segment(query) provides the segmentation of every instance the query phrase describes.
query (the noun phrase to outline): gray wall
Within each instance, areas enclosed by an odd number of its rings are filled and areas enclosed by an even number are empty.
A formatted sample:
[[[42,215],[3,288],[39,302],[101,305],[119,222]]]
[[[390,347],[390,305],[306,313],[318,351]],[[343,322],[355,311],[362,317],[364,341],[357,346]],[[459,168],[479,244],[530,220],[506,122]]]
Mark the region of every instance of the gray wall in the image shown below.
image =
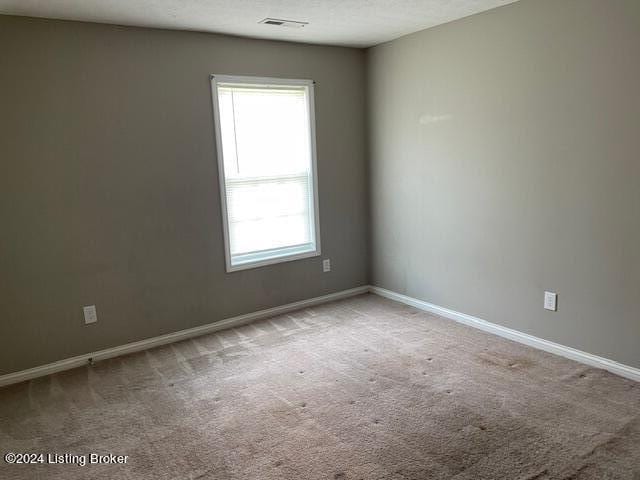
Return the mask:
[[[371,49],[368,53],[373,284],[640,368],[640,3],[636,0],[524,0],[517,3],[422,32]],[[560,309],[555,313],[543,311],[543,290],[557,291]]]
[[[366,284],[368,267],[364,116],[364,53],[360,50],[252,40],[215,35],[7,17],[0,17],[0,374],[269,307]],[[320,210],[323,256],[229,274],[225,273],[222,230],[209,81],[210,72],[316,79],[316,100]],[[89,326],[83,325],[81,306],[96,303],[100,322]],[[323,275],[320,258],[331,258],[333,271]]]

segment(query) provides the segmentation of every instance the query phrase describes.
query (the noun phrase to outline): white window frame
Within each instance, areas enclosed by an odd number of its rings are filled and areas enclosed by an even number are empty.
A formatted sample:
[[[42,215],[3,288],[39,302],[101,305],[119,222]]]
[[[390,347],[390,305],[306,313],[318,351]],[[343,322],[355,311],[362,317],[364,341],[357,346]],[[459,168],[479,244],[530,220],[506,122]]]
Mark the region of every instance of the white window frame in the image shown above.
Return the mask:
[[[232,272],[254,268],[313,257],[321,256],[321,243],[319,213],[318,182],[317,168],[314,88],[315,82],[307,79],[288,79],[267,77],[242,76],[211,74],[211,86],[219,181],[224,240],[226,271]],[[274,254],[268,258],[255,260],[256,253],[245,254],[246,259],[233,265],[230,247],[228,216],[226,200],[226,189],[219,103],[218,98],[218,83],[224,84],[231,83],[266,86],[304,86],[307,90],[311,157],[312,193],[310,197],[313,201],[312,237],[315,241],[315,249],[297,253],[294,246],[268,250]]]

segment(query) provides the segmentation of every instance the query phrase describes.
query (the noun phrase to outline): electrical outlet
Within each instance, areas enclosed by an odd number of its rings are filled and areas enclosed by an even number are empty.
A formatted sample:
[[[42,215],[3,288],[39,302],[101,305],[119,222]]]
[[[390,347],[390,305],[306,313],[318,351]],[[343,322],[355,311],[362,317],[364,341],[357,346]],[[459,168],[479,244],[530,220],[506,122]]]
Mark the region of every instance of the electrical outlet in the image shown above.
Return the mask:
[[[97,313],[95,305],[91,305],[89,306],[84,306],[83,308],[84,320],[85,324],[89,324],[97,322]]]
[[[330,259],[324,259],[322,263],[324,273],[332,271],[331,270],[331,266]]]
[[[553,292],[551,292],[545,291],[544,298],[544,308],[551,311],[557,311],[557,294]]]

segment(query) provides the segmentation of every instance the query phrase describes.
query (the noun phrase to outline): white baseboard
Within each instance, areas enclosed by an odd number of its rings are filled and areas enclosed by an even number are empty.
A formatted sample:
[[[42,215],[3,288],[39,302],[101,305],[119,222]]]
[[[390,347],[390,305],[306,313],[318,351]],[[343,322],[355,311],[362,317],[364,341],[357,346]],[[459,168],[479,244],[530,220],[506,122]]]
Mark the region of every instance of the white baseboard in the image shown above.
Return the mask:
[[[486,321],[479,318],[449,309],[407,296],[379,287],[371,286],[368,291],[378,295],[455,321],[544,351],[551,353],[594,367],[606,370],[623,377],[640,382],[640,369],[625,365],[609,359],[598,356],[569,347],[546,340]]]
[[[0,387],[86,365],[90,359],[98,361],[144,350],[158,346],[183,340],[246,324],[254,321],[321,304],[369,292],[406,304],[517,342],[591,366],[607,370],[615,374],[640,382],[640,369],[546,340],[505,327],[462,313],[375,286],[362,286],[355,288],[233,317],[209,324],[90,353],[77,356],[29,369],[0,376]]]
[[[74,368],[87,364],[89,360],[98,361],[144,350],[158,346],[199,336],[221,330],[240,326],[259,319],[267,318],[297,310],[369,292],[369,286],[362,286],[321,296],[229,318],[217,322],[135,342],[73,357],[25,370],[7,374],[0,376],[0,387]]]

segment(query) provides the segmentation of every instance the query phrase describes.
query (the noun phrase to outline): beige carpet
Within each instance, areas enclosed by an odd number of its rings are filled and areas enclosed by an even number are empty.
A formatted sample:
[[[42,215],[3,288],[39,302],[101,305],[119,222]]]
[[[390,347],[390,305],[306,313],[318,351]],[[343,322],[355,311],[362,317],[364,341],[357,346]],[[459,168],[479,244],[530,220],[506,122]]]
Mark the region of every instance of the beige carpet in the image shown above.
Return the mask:
[[[372,295],[363,296],[306,310],[223,332],[0,389],[0,452],[128,454],[127,465],[0,465],[1,479],[274,479],[506,479],[513,480],[584,479],[640,479],[640,385],[604,372],[516,344]]]

